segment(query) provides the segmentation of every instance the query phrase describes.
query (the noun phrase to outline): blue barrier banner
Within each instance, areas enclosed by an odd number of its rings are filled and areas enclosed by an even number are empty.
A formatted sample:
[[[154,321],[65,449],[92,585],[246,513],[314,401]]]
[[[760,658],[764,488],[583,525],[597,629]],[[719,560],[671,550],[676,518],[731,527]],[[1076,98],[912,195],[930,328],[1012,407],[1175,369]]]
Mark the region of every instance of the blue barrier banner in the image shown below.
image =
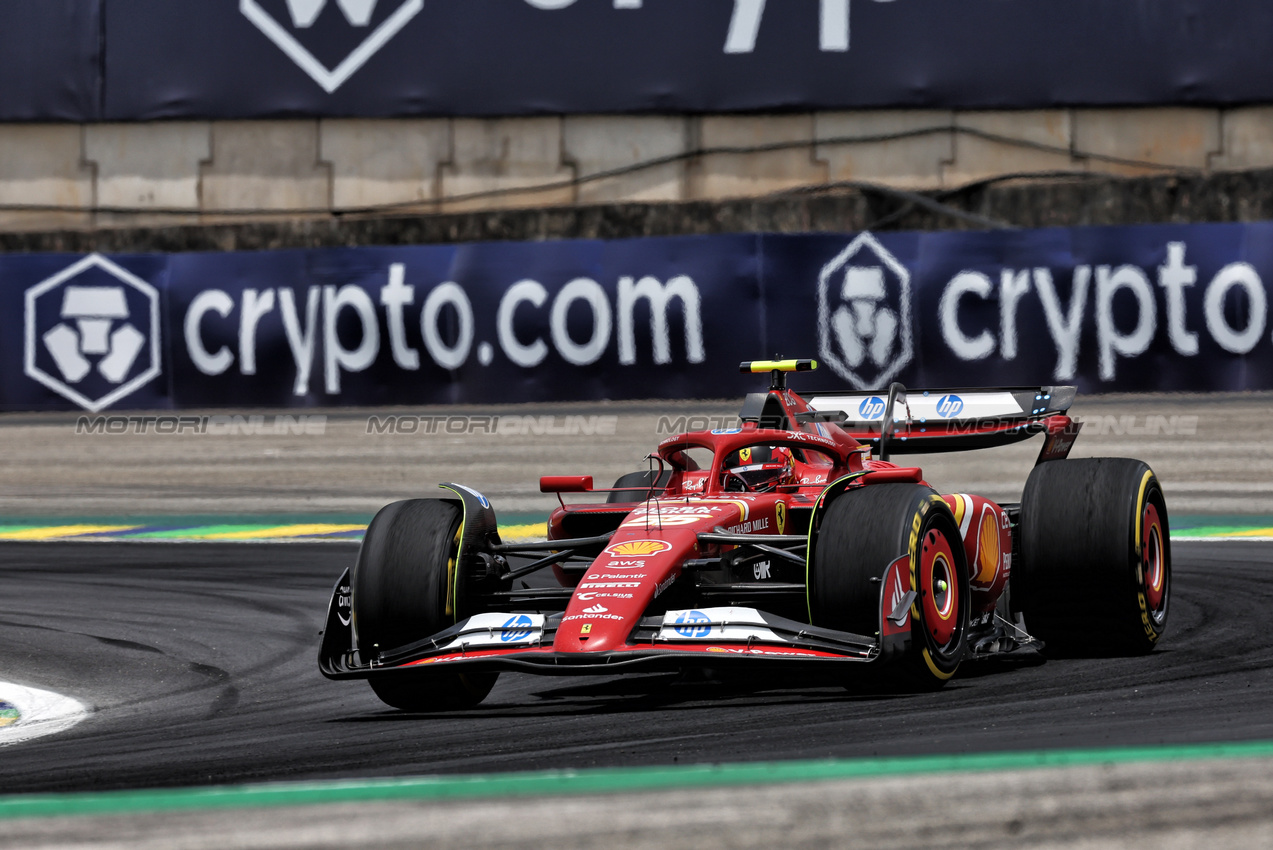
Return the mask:
[[[1273,29],[1273,5],[1261,0],[1156,0],[1147,3],[1098,0],[519,0],[229,0],[195,3],[168,0],[106,0],[104,110],[106,120],[304,116],[418,116],[880,108],[970,109],[1155,104],[1273,102],[1273,54],[1266,46]],[[21,0],[35,8],[48,0]]]
[[[737,396],[755,388],[753,377],[736,374],[738,361],[770,356],[815,357],[823,367],[807,382],[818,389],[881,389],[897,379],[912,387],[1077,384],[1083,392],[1273,390],[1269,281],[1273,279],[1273,223],[929,233],[749,235],[132,256],[0,255],[0,408],[9,410],[428,404]]]
[[[694,397],[702,383],[695,373],[710,351],[744,360],[761,331],[755,235],[710,238],[346,249],[255,254],[183,255],[172,258],[170,281],[217,281],[214,287],[184,286],[170,292],[171,323],[184,340],[172,348],[181,405],[227,406],[262,397],[262,403],[371,405],[623,397]]]
[[[1147,3],[1098,0],[551,0],[222,0],[194,3],[166,0],[6,0],[0,44],[0,121],[112,121],[351,116],[368,117],[904,108],[983,109],[1166,104],[1240,104],[1273,101],[1273,56],[1265,35],[1273,30],[1273,6],[1262,0],[1156,0]]]
[[[102,0],[5,0],[0,22],[0,121],[100,121],[101,67]]]

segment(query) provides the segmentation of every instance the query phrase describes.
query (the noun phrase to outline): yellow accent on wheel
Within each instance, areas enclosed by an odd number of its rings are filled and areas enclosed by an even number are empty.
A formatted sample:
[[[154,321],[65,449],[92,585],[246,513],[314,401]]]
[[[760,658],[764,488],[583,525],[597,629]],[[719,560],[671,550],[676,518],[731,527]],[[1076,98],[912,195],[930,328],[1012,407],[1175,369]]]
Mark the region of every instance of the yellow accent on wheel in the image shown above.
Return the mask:
[[[930,672],[937,678],[942,681],[949,680],[957,670],[952,670],[949,672],[944,672],[937,668],[933,661],[928,648],[922,649],[922,656]]]
[[[455,619],[456,571],[457,560],[463,525],[461,524],[453,539],[453,551],[447,562],[447,574],[446,585],[447,591],[444,611],[445,615]]]
[[[1136,511],[1135,534],[1134,543],[1137,556],[1141,555],[1142,543],[1142,528],[1144,509],[1145,495],[1149,481],[1153,478],[1153,474],[1152,470],[1147,470],[1144,474],[1139,488],[1138,497],[1136,505]]]

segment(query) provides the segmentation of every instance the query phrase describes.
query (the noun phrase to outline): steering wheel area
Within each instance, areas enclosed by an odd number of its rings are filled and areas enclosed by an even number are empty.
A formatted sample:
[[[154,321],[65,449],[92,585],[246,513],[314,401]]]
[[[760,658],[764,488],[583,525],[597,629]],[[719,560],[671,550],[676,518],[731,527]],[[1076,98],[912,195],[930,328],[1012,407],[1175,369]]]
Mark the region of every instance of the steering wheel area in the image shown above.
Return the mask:
[[[725,492],[753,492],[753,488],[748,483],[742,476],[728,469],[722,470],[722,490]]]

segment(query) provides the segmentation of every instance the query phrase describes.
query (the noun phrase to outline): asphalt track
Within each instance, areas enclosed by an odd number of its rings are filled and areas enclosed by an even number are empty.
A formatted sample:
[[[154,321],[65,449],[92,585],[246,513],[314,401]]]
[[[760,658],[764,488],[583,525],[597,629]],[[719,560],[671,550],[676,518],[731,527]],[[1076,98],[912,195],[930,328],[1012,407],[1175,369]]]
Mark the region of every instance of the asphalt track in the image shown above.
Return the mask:
[[[1273,544],[1265,542],[1177,543],[1171,628],[1158,650],[1146,658],[1049,660],[1040,665],[974,664],[940,693],[912,696],[859,693],[837,687],[760,681],[684,681],[671,676],[552,678],[506,675],[482,707],[458,714],[414,715],[388,710],[362,682],[333,683],[320,678],[315,662],[318,633],[331,582],[357,551],[351,544],[7,544],[0,548],[0,570],[6,601],[0,620],[3,679],[63,692],[95,708],[94,715],[67,733],[5,748],[0,756],[0,787],[6,794],[150,788],[267,781],[944,754],[1273,740],[1273,637],[1266,626],[1273,599]]]

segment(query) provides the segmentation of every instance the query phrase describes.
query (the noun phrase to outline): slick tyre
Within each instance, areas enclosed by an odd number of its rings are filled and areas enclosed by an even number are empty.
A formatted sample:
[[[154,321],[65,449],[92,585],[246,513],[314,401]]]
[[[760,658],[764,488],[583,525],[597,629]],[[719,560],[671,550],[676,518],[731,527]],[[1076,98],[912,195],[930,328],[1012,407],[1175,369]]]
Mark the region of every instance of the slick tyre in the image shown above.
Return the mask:
[[[887,672],[895,682],[910,690],[939,688],[953,676],[965,654],[969,609],[969,578],[958,528],[948,506],[933,490],[920,484],[875,484],[843,493],[829,505],[819,527],[808,582],[810,610],[813,624],[868,636],[879,633],[881,616],[881,581],[888,566],[900,557],[908,556],[912,587],[919,591],[911,610],[911,647]]]
[[[1158,642],[1167,625],[1171,586],[1171,562],[1168,515],[1160,483],[1145,463],[1120,457],[1050,461],[1036,467],[1027,480],[1021,505],[1020,558],[1013,574],[1014,603],[1024,613],[1027,627],[1054,654],[1121,656],[1149,653]]]
[[[369,525],[352,574],[352,614],[358,649],[364,659],[427,637],[450,626],[467,615],[454,604],[461,517],[458,507],[442,500],[422,499],[395,502],[381,509]],[[368,679],[373,690],[384,703],[406,711],[433,711],[472,707],[486,697],[499,674],[427,671],[384,674]]]

